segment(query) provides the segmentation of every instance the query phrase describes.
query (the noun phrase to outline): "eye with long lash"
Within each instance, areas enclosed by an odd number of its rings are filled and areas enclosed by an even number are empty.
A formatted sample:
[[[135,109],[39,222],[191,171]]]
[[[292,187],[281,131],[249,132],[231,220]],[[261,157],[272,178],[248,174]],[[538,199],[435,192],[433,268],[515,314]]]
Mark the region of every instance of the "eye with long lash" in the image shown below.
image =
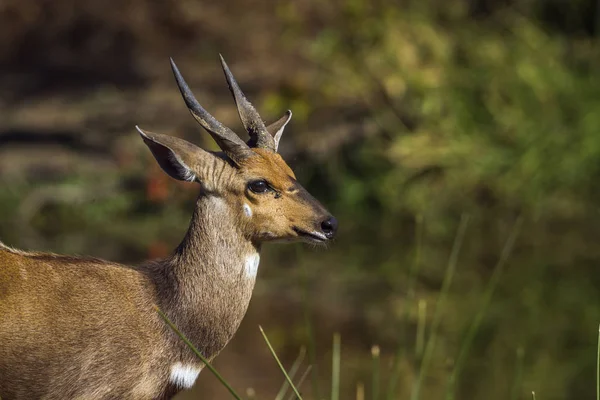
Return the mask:
[[[248,183],[248,189],[254,193],[259,194],[263,194],[267,192],[272,189],[268,183],[264,180],[256,180]]]

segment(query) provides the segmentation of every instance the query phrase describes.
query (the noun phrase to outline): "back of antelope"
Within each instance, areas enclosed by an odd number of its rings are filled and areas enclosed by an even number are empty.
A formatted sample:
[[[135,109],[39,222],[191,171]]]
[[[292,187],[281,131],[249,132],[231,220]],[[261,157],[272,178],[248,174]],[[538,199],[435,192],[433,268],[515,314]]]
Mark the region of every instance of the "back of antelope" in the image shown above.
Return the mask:
[[[250,137],[247,143],[209,114],[196,100],[173,61],[171,68],[190,113],[214,138],[223,152],[208,152],[182,139],[137,129],[164,172],[176,179],[198,183],[200,190],[187,234],[168,258],[128,266],[98,259],[16,250],[0,243],[0,396],[3,400],[30,399],[164,399],[192,386],[203,366],[157,315],[154,306],[158,306],[209,360],[213,359],[234,335],[247,309],[255,281],[262,243],[276,241],[326,243],[334,237],[338,222],[296,180],[293,172],[277,152],[282,133],[291,116],[290,111],[268,127],[241,91],[225,62],[221,59],[227,82],[235,100],[241,120]]]

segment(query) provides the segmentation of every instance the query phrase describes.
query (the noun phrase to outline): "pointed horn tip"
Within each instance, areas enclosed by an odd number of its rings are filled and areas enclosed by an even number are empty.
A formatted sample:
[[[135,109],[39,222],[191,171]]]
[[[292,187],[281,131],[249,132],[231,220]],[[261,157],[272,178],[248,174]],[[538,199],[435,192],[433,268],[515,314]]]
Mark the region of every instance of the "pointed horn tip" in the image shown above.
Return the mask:
[[[173,58],[169,57],[171,67],[173,71],[176,75],[180,75],[179,69],[178,68]]]
[[[228,65],[221,54],[219,54],[222,67],[223,70],[226,76],[227,80],[231,79],[235,80],[235,79],[232,74]]]
[[[177,66],[172,58],[170,58],[170,61],[173,74],[178,87],[181,93],[188,108],[191,111],[192,104],[189,103],[196,101],[194,96],[185,79],[179,70]]]

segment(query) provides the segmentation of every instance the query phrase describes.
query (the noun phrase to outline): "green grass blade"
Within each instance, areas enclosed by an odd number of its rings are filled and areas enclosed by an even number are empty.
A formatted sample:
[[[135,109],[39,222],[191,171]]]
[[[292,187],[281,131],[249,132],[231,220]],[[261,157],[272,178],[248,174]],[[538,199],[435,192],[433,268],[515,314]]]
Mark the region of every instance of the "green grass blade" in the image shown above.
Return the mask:
[[[409,326],[409,314],[410,307],[415,295],[415,284],[421,264],[421,258],[423,242],[423,235],[424,219],[420,213],[416,218],[416,234],[415,259],[409,271],[407,289],[407,298],[402,310],[403,318],[402,324],[400,328],[401,333],[392,368],[388,385],[386,400],[393,400],[395,397],[396,388],[400,372],[400,361],[404,356],[407,331],[406,327]]]
[[[499,282],[507,262],[511,254],[517,237],[520,231],[522,223],[522,218],[518,218],[512,228],[508,238],[502,250],[498,261],[495,266],[476,315],[468,329],[466,337],[462,344],[455,366],[449,378],[446,400],[454,400],[455,388],[471,348],[472,344],[491,301],[496,288]]]
[[[520,397],[522,386],[522,380],[524,365],[524,355],[525,353],[523,347],[518,347],[516,354],[516,362],[515,377],[513,385],[511,400],[518,400],[521,396]]]
[[[273,348],[266,334],[261,326],[259,326],[260,331],[270,351],[287,381],[288,383],[299,400],[302,400],[302,398],[286,371]]]
[[[372,367],[372,400],[379,400],[380,396],[380,347],[376,345],[372,347],[371,352],[373,364]]]
[[[300,366],[304,359],[306,352],[306,347],[301,347],[300,351],[289,372],[290,380],[294,381],[293,380]],[[276,400],[282,400],[288,392],[289,385],[286,379],[282,385],[275,399]]]
[[[332,379],[331,396],[331,400],[339,400],[340,369],[340,363],[341,355],[340,346],[341,338],[339,333],[335,333],[333,336],[332,366]]]
[[[598,351],[596,355],[596,400],[600,400],[600,324],[598,327]]]
[[[426,301],[421,299],[418,303],[418,311],[417,328],[415,346],[415,352],[416,358],[420,360],[422,356],[425,342],[426,322],[427,305]]]
[[[160,316],[167,324],[185,343],[196,355],[205,365],[221,383],[232,395],[236,400],[241,400],[241,398],[225,380],[211,365],[208,361],[194,346],[157,306],[154,306],[156,310]]]
[[[532,400],[536,400],[536,396],[535,391],[533,391],[531,392],[532,396]]]
[[[356,386],[356,400],[365,400],[365,394],[364,385],[362,382],[358,382]]]
[[[416,278],[418,274],[421,264],[421,259],[423,243],[423,235],[424,221],[423,217],[420,213],[416,218],[416,241],[415,258],[414,262],[409,271],[408,282],[408,291],[407,293],[409,300],[413,300],[415,296],[415,288]]]
[[[311,298],[309,288],[309,274],[304,265],[303,268],[303,313],[308,341],[308,354],[309,362],[312,366],[311,371],[312,390],[314,398],[320,399],[320,392],[318,368],[316,357],[316,352],[317,352],[315,336],[311,319]]]
[[[418,400],[420,397],[421,386],[425,376],[427,375],[435,346],[437,331],[439,325],[449,289],[451,285],[455,271],[458,262],[458,258],[469,220],[468,215],[462,215],[451,253],[440,293],[432,321],[431,330],[425,349],[423,359],[419,373],[411,395],[411,400]]]
[[[299,392],[300,390],[302,385],[310,373],[312,369],[312,365],[309,365],[304,372],[296,385],[296,386]],[[287,400],[295,400],[299,399],[294,395],[296,394],[292,392],[288,398]]]

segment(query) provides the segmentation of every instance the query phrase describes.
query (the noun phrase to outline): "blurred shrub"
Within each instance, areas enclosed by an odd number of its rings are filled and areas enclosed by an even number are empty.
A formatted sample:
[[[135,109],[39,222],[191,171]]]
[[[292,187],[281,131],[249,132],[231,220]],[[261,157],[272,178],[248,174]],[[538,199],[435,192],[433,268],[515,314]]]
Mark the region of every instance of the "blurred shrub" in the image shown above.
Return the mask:
[[[387,167],[360,172],[371,178],[352,181],[352,176],[341,179],[339,198],[354,202],[358,194],[375,191],[387,213],[406,207],[415,213],[458,208],[484,207],[500,203],[508,208],[529,213],[568,217],[585,215],[598,198],[595,182],[600,172],[599,100],[597,95],[600,79],[595,69],[600,57],[596,41],[588,38],[569,40],[543,30],[533,21],[513,12],[505,11],[483,20],[471,19],[461,10],[462,1],[424,11],[389,4],[374,10],[365,1],[345,2],[338,23],[321,31],[310,47],[309,57],[326,69],[327,78],[321,78],[316,89],[325,98],[348,104],[362,104],[384,134],[382,138],[372,138],[357,152],[362,169],[385,162]],[[327,100],[307,103],[319,109]],[[443,23],[438,21],[439,13],[445,17]]]

